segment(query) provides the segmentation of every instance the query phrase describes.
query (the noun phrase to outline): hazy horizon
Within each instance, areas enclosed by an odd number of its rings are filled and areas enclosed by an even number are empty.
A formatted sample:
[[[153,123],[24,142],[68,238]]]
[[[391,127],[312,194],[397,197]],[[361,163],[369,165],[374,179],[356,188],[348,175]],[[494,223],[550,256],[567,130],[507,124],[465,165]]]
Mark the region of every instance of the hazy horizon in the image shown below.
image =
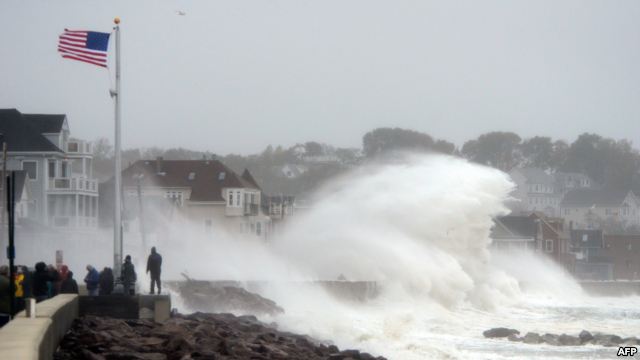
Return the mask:
[[[640,143],[637,123],[640,113],[640,45],[637,40],[640,30],[640,2],[571,1],[509,1],[406,1],[390,3],[382,1],[279,1],[261,2],[239,1],[202,2],[186,1],[89,3],[80,1],[47,2],[43,1],[6,2],[0,18],[7,29],[20,29],[0,34],[3,46],[0,62],[0,108],[15,108],[28,113],[67,113],[73,136],[89,140],[105,136],[113,142],[113,103],[108,95],[111,71],[61,58],[56,50],[57,38],[64,28],[110,31],[114,15],[122,17],[123,59],[123,147],[181,147],[221,154],[259,152],[269,144],[289,146],[299,142],[318,141],[340,147],[361,147],[362,135],[377,127],[400,127],[428,133],[459,145],[488,131],[512,131],[523,137],[542,135],[572,141],[584,131]]]

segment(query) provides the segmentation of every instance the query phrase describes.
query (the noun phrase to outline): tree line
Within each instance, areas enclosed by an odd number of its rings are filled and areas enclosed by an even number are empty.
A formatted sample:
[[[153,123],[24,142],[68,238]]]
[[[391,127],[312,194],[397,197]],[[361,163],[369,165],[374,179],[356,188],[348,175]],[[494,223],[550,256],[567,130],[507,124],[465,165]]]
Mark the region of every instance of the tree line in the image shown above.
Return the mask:
[[[218,159],[237,172],[247,167],[268,192],[297,194],[309,192],[328,179],[366,160],[375,158],[394,151],[430,152],[462,157],[474,162],[500,169],[507,172],[516,167],[536,167],[551,171],[579,172],[587,175],[601,186],[640,190],[640,154],[627,139],[616,140],[589,133],[582,134],[572,143],[545,136],[536,136],[524,139],[512,132],[490,132],[467,141],[460,147],[446,140],[434,138],[428,134],[412,130],[397,128],[376,128],[363,136],[361,149],[339,148],[313,141],[297,144],[288,148],[269,145],[262,153],[249,155],[230,154],[223,156],[207,151],[196,151],[183,148],[162,149],[157,147],[128,149],[123,151],[123,167],[141,159],[154,159],[159,156],[169,160]],[[99,178],[105,179],[113,175],[113,147],[105,138],[94,141],[94,170]],[[288,178],[278,171],[287,164],[303,164],[305,172],[298,177]],[[309,160],[319,156],[328,156],[334,161],[318,163]]]

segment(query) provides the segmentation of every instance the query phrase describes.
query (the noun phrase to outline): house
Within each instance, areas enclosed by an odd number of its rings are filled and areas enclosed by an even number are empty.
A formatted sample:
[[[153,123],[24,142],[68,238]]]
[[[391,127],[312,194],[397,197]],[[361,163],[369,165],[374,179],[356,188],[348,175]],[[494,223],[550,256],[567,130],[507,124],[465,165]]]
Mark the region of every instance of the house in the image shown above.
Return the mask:
[[[491,230],[492,245],[497,249],[516,250],[536,250],[540,247],[538,235],[538,225],[535,219],[529,217],[520,215],[511,215],[494,218],[495,225]]]
[[[636,226],[640,225],[640,199],[631,191],[615,189],[575,189],[566,193],[560,205],[561,216],[567,221],[572,222],[574,228],[590,229],[600,227],[601,224],[606,221],[619,223],[625,226]]]
[[[575,266],[575,255],[571,253],[570,233],[565,225],[564,218],[548,217],[541,213],[535,212],[528,216],[535,221],[539,225],[538,230],[539,230],[540,246],[539,250],[549,256],[569,271],[573,271]]]
[[[607,258],[613,267],[613,280],[640,280],[640,235],[604,235],[604,246],[603,257]]]
[[[538,168],[516,168],[509,173],[516,186],[512,196],[519,201],[510,205],[514,211],[527,213],[532,212],[542,212],[548,216],[558,216],[558,206],[563,195],[556,190],[556,181],[554,176]]]
[[[7,169],[24,171],[24,189],[21,195],[20,211],[24,219],[37,224],[67,230],[92,229],[97,227],[98,209],[98,191],[97,182],[93,176],[93,160],[91,144],[71,137],[66,115],[34,114],[23,114],[15,109],[0,109],[0,142],[7,143]]]
[[[261,189],[247,169],[240,176],[217,160],[166,160],[158,158],[154,160],[139,160],[123,170],[122,176],[125,211],[129,220],[137,217],[136,204],[142,202],[146,215],[145,228],[148,222],[165,223],[173,221],[189,221],[201,227],[205,233],[210,233],[217,229],[224,229],[228,232],[266,239],[270,231],[271,219],[261,211]],[[104,190],[114,187],[110,180]],[[156,213],[146,210],[152,205]],[[153,219],[153,214],[164,218]]]
[[[571,252],[575,254],[576,260],[574,275],[580,279],[589,280],[611,280],[613,277],[613,267],[604,250],[604,238],[602,229],[571,229]]]
[[[281,219],[294,215],[295,196],[289,195],[270,195],[272,196],[264,195],[263,198],[263,206],[266,214],[268,214],[272,220]]]
[[[564,195],[569,191],[574,189],[589,188],[595,187],[593,181],[586,175],[578,173],[562,172],[557,172],[551,173],[539,168],[515,168],[509,173],[512,179],[517,186],[512,195],[518,201],[510,203],[510,207],[516,212],[543,212],[546,216],[557,217],[561,216],[560,212],[559,205]]]
[[[511,215],[499,217],[494,219],[495,224],[491,232],[492,243],[495,248],[502,249],[509,249],[528,250],[540,252],[551,258],[569,270],[573,269],[574,257],[570,252],[570,244],[568,231],[565,230],[563,220],[559,218],[554,218],[548,217],[539,212],[535,212],[528,215]]]

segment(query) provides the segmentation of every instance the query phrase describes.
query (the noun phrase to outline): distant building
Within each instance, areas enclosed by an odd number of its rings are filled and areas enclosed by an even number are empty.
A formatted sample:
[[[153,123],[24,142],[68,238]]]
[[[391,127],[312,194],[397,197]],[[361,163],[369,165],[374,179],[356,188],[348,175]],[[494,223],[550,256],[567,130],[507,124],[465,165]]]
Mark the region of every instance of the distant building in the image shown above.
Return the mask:
[[[209,233],[217,229],[223,229],[231,233],[242,234],[266,239],[270,231],[271,219],[261,211],[261,190],[252,175],[246,169],[241,176],[217,160],[165,160],[158,158],[154,160],[139,160],[125,169],[122,174],[124,199],[128,219],[137,218],[139,209],[138,186],[141,194],[144,209],[154,207],[155,212],[145,211],[145,228],[148,224],[160,224],[173,220],[187,220],[201,227],[204,232]],[[110,180],[105,186],[105,191],[112,191],[113,184]],[[153,219],[161,215],[163,219]],[[146,230],[154,230],[150,225]]]
[[[604,245],[603,256],[612,264],[613,280],[640,280],[640,235],[604,235]]]
[[[613,279],[613,266],[604,249],[604,242],[603,231],[600,229],[573,229],[571,232],[571,252],[575,254],[576,260],[574,274],[577,278],[585,280],[609,280]]]
[[[517,168],[510,171],[511,179],[517,184],[513,196],[520,201],[512,205],[513,209],[523,212],[532,212],[537,211],[545,213],[548,216],[558,216],[558,206],[563,195],[556,190],[556,182],[554,177],[543,170],[538,168]]]
[[[515,168],[509,173],[516,186],[513,196],[519,201],[511,204],[511,209],[517,212],[543,212],[546,216],[557,217],[561,216],[559,206],[565,194],[573,189],[592,188],[594,185],[593,181],[587,176],[583,174],[561,172],[549,173],[539,168]]]
[[[564,227],[563,219],[546,217],[543,213],[532,213],[528,215],[511,215],[500,217],[494,219],[494,226],[491,232],[492,243],[495,248],[513,250],[512,249],[537,251],[545,254],[563,265],[569,270],[573,267],[573,256],[570,252],[569,234]]]
[[[626,226],[636,226],[640,225],[640,200],[632,191],[603,189],[575,189],[568,192],[564,197],[560,205],[561,216],[567,221],[572,223],[574,228],[589,229],[597,228],[604,221],[611,221],[620,223]]]
[[[26,222],[65,230],[92,229],[97,227],[98,211],[98,189],[97,182],[93,176],[93,157],[90,143],[71,138],[66,115],[32,114],[23,114],[14,109],[0,109],[0,143],[7,143],[7,170],[21,170],[23,174],[20,181],[23,185],[18,208],[19,214]]]

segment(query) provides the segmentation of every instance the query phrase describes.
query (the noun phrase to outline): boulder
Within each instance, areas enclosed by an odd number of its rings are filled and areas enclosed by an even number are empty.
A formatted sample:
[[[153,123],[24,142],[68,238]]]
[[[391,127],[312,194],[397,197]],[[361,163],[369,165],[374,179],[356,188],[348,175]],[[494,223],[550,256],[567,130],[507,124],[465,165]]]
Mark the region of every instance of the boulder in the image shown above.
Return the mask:
[[[484,337],[489,338],[500,338],[507,337],[510,335],[519,335],[520,333],[518,330],[501,327],[499,328],[494,328],[487,330],[483,332]]]
[[[561,345],[559,340],[559,336],[555,334],[551,334],[547,333],[542,336],[543,343],[544,342],[550,345],[559,346]]]
[[[589,331],[583,330],[582,330],[578,336],[582,344],[585,344],[593,340],[593,336]]]
[[[577,346],[582,344],[580,338],[576,336],[566,335],[568,334],[563,334],[558,337],[558,340],[561,346]]]
[[[538,344],[542,342],[543,342],[542,338],[539,334],[532,332],[528,332],[523,338],[523,342],[527,344]]]
[[[598,333],[593,335],[594,339],[592,341],[593,344],[608,347],[612,347],[617,346],[623,342],[623,340],[620,336],[608,334],[602,334]]]
[[[518,336],[514,334],[512,334],[507,337],[509,341],[516,342],[522,342],[523,340],[523,338]]]

